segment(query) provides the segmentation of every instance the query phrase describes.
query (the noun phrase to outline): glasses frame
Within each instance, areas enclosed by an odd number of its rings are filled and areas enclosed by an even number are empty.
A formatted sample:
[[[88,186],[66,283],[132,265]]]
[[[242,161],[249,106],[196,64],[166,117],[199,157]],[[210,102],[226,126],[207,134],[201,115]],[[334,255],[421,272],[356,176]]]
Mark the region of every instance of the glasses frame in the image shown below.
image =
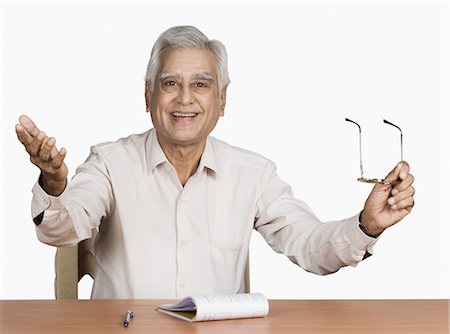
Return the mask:
[[[373,178],[368,178],[364,177],[363,161],[362,154],[362,135],[361,126],[356,122],[348,118],[344,120],[354,124],[358,126],[359,132],[359,145],[360,167],[360,178],[356,179],[359,181],[365,183],[377,184],[392,185],[394,186],[400,182],[400,180],[385,181],[385,179]],[[403,133],[400,127],[389,121],[383,118],[383,122],[396,128],[400,131],[400,151],[401,161],[403,161]]]

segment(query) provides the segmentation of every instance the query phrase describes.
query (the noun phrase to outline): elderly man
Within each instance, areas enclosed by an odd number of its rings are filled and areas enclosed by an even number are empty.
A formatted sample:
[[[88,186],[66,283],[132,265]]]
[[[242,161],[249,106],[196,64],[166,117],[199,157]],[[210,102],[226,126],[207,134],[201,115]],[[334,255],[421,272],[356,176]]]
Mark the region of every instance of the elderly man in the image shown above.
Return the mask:
[[[168,28],[158,39],[153,48],[146,75],[145,92],[146,106],[155,127],[149,131],[92,147],[90,156],[78,169],[71,182],[67,183],[68,168],[64,162],[66,149],[57,150],[55,138],[48,137],[26,116],[21,116],[15,131],[41,174],[33,189],[32,211],[39,241],[56,246],[71,245],[90,237],[92,228],[99,228],[96,244],[97,271],[92,293],[92,298],[178,298],[192,294],[235,293],[243,291],[243,280],[252,230],[256,229],[276,252],[284,253],[292,261],[308,271],[323,275],[334,272],[345,265],[355,265],[369,255],[378,235],[405,217],[413,207],[413,177],[406,162],[399,163],[387,176],[387,180],[400,180],[395,186],[380,184],[375,185],[361,212],[348,219],[321,223],[305,203],[293,197],[289,186],[276,175],[274,163],[255,153],[231,146],[209,135],[224,112],[228,79],[226,50],[221,42],[209,39],[193,26]]]

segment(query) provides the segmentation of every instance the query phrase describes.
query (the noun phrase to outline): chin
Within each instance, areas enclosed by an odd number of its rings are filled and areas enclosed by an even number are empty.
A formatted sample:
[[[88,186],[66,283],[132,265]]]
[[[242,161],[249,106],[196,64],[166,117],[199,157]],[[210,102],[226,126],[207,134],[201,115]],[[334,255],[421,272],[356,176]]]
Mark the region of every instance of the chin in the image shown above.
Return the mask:
[[[189,135],[183,134],[185,135],[176,135],[172,136],[171,140],[173,144],[178,145],[193,145],[198,144],[203,140],[198,136],[193,135]]]

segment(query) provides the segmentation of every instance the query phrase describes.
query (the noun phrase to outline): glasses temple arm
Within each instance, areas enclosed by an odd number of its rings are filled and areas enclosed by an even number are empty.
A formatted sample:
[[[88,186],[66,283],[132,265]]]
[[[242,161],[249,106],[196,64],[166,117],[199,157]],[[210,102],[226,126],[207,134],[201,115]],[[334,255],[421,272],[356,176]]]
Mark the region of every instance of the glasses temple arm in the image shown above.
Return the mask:
[[[401,161],[403,161],[403,133],[400,127],[385,119],[383,119],[383,122],[392,126],[396,128],[400,131],[400,147]]]
[[[364,176],[363,168],[362,155],[362,141],[361,128],[359,124],[358,123],[347,118],[345,118],[345,122],[346,121],[350,122],[358,126],[359,132],[359,146],[360,164],[360,171],[361,177],[363,180]]]

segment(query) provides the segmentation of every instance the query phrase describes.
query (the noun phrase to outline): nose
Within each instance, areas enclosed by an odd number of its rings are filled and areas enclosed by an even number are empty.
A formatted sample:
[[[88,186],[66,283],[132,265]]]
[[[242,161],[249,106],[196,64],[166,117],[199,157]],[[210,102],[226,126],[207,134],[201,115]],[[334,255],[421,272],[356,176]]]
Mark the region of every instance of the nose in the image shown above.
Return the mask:
[[[180,89],[179,98],[179,103],[184,106],[189,105],[193,103],[193,98],[192,93],[189,86],[188,88],[185,86]]]

